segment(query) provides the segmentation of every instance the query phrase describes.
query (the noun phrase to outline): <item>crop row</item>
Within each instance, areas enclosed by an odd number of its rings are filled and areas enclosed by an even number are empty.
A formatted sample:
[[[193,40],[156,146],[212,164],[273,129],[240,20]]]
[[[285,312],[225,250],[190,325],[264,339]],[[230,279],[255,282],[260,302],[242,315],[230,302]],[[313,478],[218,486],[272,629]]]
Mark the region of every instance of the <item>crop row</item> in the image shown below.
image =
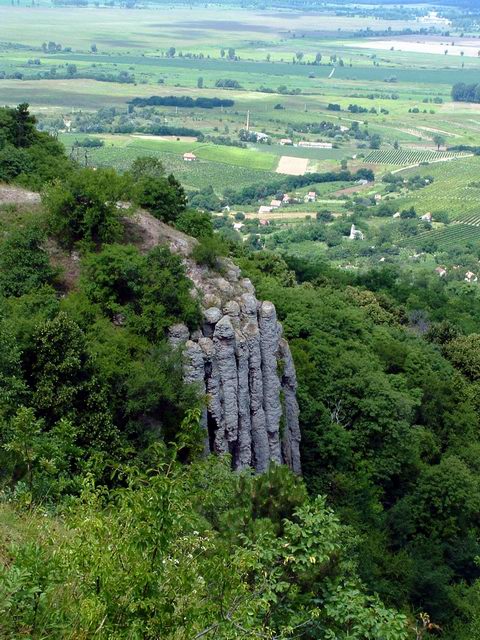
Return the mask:
[[[370,152],[365,159],[366,162],[378,164],[406,165],[443,160],[450,160],[455,158],[464,156],[466,154],[458,154],[451,152],[440,152],[425,150],[420,151],[400,149],[392,149],[388,150],[375,150]]]
[[[476,226],[457,223],[436,230],[428,231],[408,239],[404,244],[404,246],[421,249],[425,245],[427,241],[433,241],[440,250],[452,247],[457,247],[461,248],[470,243],[480,244],[480,229]]]
[[[439,163],[413,169],[402,174],[406,177],[417,174],[434,177],[434,183],[420,190],[411,192],[408,196],[398,201],[398,209],[414,206],[419,214],[442,212],[447,213],[451,220],[463,221],[467,218],[480,213],[480,190],[478,186],[480,173],[480,158],[476,157],[457,160],[453,162]]]

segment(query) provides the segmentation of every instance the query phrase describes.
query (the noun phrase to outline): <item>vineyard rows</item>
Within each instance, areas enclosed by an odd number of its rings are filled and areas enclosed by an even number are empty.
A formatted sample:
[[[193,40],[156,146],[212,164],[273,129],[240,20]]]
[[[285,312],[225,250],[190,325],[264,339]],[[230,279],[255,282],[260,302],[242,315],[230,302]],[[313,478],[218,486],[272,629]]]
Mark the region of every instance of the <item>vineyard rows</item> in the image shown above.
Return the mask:
[[[480,158],[476,157],[461,159],[454,162],[440,163],[409,170],[403,174],[406,178],[412,175],[432,176],[435,180],[432,184],[420,190],[411,192],[408,196],[397,201],[398,210],[414,206],[418,214],[442,212],[447,213],[451,220],[457,220],[462,222],[467,219],[472,219],[480,213]]]
[[[389,150],[375,150],[370,152],[365,158],[365,162],[377,164],[406,165],[419,164],[425,162],[432,162],[444,160],[451,160],[457,158],[466,157],[467,154],[442,151],[439,152],[426,150],[419,150],[391,149]]]
[[[456,223],[442,228],[424,232],[414,237],[408,239],[403,245],[414,248],[421,248],[425,240],[430,240],[435,242],[439,250],[445,249],[456,246],[463,247],[467,244],[471,243],[480,244],[480,215],[478,221],[479,227],[470,224]]]

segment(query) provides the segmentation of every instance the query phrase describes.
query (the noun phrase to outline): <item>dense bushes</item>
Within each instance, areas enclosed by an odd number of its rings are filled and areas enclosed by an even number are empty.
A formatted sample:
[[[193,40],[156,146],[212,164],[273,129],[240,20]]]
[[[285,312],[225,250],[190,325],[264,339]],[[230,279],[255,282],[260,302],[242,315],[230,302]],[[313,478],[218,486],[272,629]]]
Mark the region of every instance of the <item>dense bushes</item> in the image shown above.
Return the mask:
[[[56,182],[48,186],[43,195],[43,201],[48,213],[48,223],[50,232],[56,236],[65,247],[72,248],[75,243],[79,241],[96,244],[115,241],[121,235],[121,228],[119,220],[119,210],[116,204],[125,194],[127,183],[112,170],[103,169],[96,171],[89,169],[83,169],[72,173],[66,180]]]
[[[135,202],[139,205],[147,209],[156,217],[165,222],[174,222],[182,212],[186,211],[187,199],[183,188],[173,175],[166,176],[162,163],[153,157],[140,157],[134,162],[127,177],[132,179],[131,191]]]
[[[210,214],[206,212],[202,212],[191,209],[180,214],[175,223],[176,228],[185,233],[196,238],[199,238],[213,235],[213,227],[212,218]]]
[[[406,618],[383,605],[376,596],[367,595],[357,575],[355,563],[356,542],[351,531],[343,527],[323,499],[307,500],[300,483],[282,468],[253,479],[248,473],[232,474],[226,461],[214,458],[188,466],[180,465],[174,457],[158,449],[151,452],[152,463],[148,472],[126,466],[118,469],[119,488],[111,492],[86,480],[80,498],[72,503],[61,524],[34,511],[15,546],[7,548],[8,562],[0,571],[0,630],[5,640],[47,637],[57,640],[70,636],[125,639],[140,635],[147,639],[199,638],[214,632],[220,639],[231,640],[240,637],[316,637],[381,638],[385,640],[407,640]],[[4,507],[0,513],[9,533],[19,527],[20,517]],[[191,419],[183,424],[185,432],[192,429]]]
[[[194,248],[192,252],[192,256],[198,263],[209,267],[213,269],[219,268],[219,258],[225,255],[228,251],[226,244],[217,234],[213,236],[205,236],[201,238],[199,243]]]
[[[15,296],[20,296],[52,283],[55,275],[55,270],[51,267],[49,257],[42,245],[45,240],[44,234],[36,227],[12,231],[0,245],[0,294],[6,297]]]
[[[186,279],[180,258],[173,255],[164,247],[157,247],[144,257],[134,246],[111,245],[104,248],[102,252],[90,255],[85,261],[84,276],[84,290],[88,300],[97,305],[106,316],[126,326],[132,326],[136,333],[145,336],[153,343],[161,340],[169,326],[178,322],[184,322],[193,329],[200,320],[198,304],[190,294],[191,283]]]

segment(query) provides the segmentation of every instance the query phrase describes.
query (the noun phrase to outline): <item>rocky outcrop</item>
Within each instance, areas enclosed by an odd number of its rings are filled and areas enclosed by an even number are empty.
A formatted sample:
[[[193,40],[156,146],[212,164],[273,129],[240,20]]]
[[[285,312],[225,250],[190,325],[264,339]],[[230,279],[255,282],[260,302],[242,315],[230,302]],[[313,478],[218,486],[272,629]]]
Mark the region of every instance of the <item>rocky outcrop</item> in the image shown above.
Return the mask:
[[[301,473],[299,446],[300,436],[296,390],[297,385],[294,365],[288,344],[282,337],[282,328],[277,319],[275,307],[270,301],[261,302],[256,299],[250,282],[238,278],[236,273],[233,283],[208,293],[221,303],[222,291],[224,299],[223,306],[210,306],[205,309],[202,330],[191,335],[184,325],[175,325],[170,332],[170,341],[175,346],[184,348],[186,382],[198,385],[200,393],[206,397],[206,407],[201,421],[205,432],[205,452],[231,453],[234,470],[252,466],[257,472],[265,472],[271,463],[286,464],[296,473]],[[235,299],[225,299],[226,294],[236,293]]]
[[[183,325],[174,325],[170,331],[170,342],[176,348],[183,349],[186,381],[196,386],[206,402],[201,421],[204,432],[204,452],[230,453],[234,469],[252,467],[258,472],[266,471],[271,463],[285,463],[297,473],[301,473],[299,448],[300,438],[296,392],[297,385],[294,365],[288,344],[282,337],[282,326],[278,323],[274,304],[257,300],[252,282],[241,276],[240,269],[228,259],[223,260],[218,273],[196,263],[190,256],[196,240],[172,228],[141,210],[124,220],[126,236],[144,252],[160,244],[167,244],[171,251],[181,256],[188,276],[193,284],[193,295],[199,295],[204,312],[202,328],[192,333]]]

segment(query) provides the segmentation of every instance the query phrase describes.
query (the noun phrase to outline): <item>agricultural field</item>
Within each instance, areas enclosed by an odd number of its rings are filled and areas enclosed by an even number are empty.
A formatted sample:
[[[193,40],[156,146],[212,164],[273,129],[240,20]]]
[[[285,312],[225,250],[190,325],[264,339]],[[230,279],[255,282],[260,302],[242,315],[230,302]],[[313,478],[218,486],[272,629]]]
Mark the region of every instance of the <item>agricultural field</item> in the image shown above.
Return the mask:
[[[414,150],[398,149],[375,150],[369,153],[365,158],[365,163],[367,163],[406,166],[425,163],[434,163],[448,161],[457,158],[466,157],[472,154],[460,153],[456,153],[444,151]]]
[[[419,248],[427,241],[439,251],[444,251],[459,248],[463,249],[474,246],[478,251],[480,248],[480,228],[468,224],[458,223],[453,223],[433,230],[424,232],[418,236],[410,239],[404,243],[404,246],[409,246]]]
[[[274,176],[271,172],[248,165],[248,156],[227,152],[236,152],[245,150],[225,147],[219,147],[218,154],[214,153],[216,145],[198,145],[194,143],[146,140],[132,136],[97,136],[105,142],[105,146],[86,150],[81,148],[73,149],[72,145],[79,136],[64,134],[60,138],[67,150],[72,150],[73,156],[81,165],[86,161],[87,166],[106,167],[113,167],[120,171],[126,171],[138,156],[152,156],[161,160],[167,171],[177,176],[187,189],[199,189],[210,185],[221,194],[227,185],[233,185],[237,188],[260,182],[266,183]],[[184,162],[183,153],[194,150],[198,157],[196,162]],[[259,155],[252,151],[252,165],[269,166]],[[272,155],[274,167],[276,157]]]
[[[0,0],[0,103],[12,105],[28,101],[42,129],[56,135],[80,164],[93,167],[111,166],[124,172],[139,155],[157,156],[191,193],[213,187],[219,212],[225,204],[224,192],[279,183],[290,176],[307,176],[311,173],[370,170],[376,181],[366,186],[363,182],[310,184],[289,191],[296,203],[267,215],[278,228],[304,224],[306,216],[329,212],[333,240],[329,246],[305,240],[295,250],[304,254],[345,255],[345,262],[370,265],[383,256],[383,246],[393,248],[388,259],[402,263],[396,248],[435,234],[463,241],[459,232],[475,234],[480,218],[480,158],[473,155],[480,145],[480,104],[452,101],[452,86],[456,83],[476,84],[480,76],[480,42],[476,33],[449,29],[448,43],[443,27],[418,20],[418,8],[404,9],[405,19],[368,18],[366,8],[342,16],[329,9],[240,7],[236,4],[176,4],[160,1],[128,7],[89,3],[87,7],[53,6],[51,0],[13,3]],[[151,97],[229,100],[228,106],[202,107],[197,103],[137,106],[131,100]],[[433,184],[410,189],[402,183],[393,194],[382,179],[389,171],[403,178],[433,176]],[[232,220],[236,207],[254,219],[259,207],[275,197],[270,191],[232,205]],[[375,205],[389,202],[399,211],[413,208],[418,218],[393,224],[392,215],[376,215]],[[418,217],[430,212],[464,224],[429,230]],[[352,216],[366,231],[365,244],[343,241]],[[86,138],[103,140],[102,147],[74,146]],[[316,203],[303,204],[304,193],[316,190]],[[196,154],[195,162],[183,161],[186,151]],[[329,143],[320,148],[303,143]]]
[[[451,220],[465,221],[480,213],[480,157],[471,157],[430,165],[401,173],[404,177],[414,174],[433,176],[434,180],[433,184],[411,194],[408,198],[402,199],[398,202],[398,208],[404,208],[414,206],[419,214],[446,212]]]

